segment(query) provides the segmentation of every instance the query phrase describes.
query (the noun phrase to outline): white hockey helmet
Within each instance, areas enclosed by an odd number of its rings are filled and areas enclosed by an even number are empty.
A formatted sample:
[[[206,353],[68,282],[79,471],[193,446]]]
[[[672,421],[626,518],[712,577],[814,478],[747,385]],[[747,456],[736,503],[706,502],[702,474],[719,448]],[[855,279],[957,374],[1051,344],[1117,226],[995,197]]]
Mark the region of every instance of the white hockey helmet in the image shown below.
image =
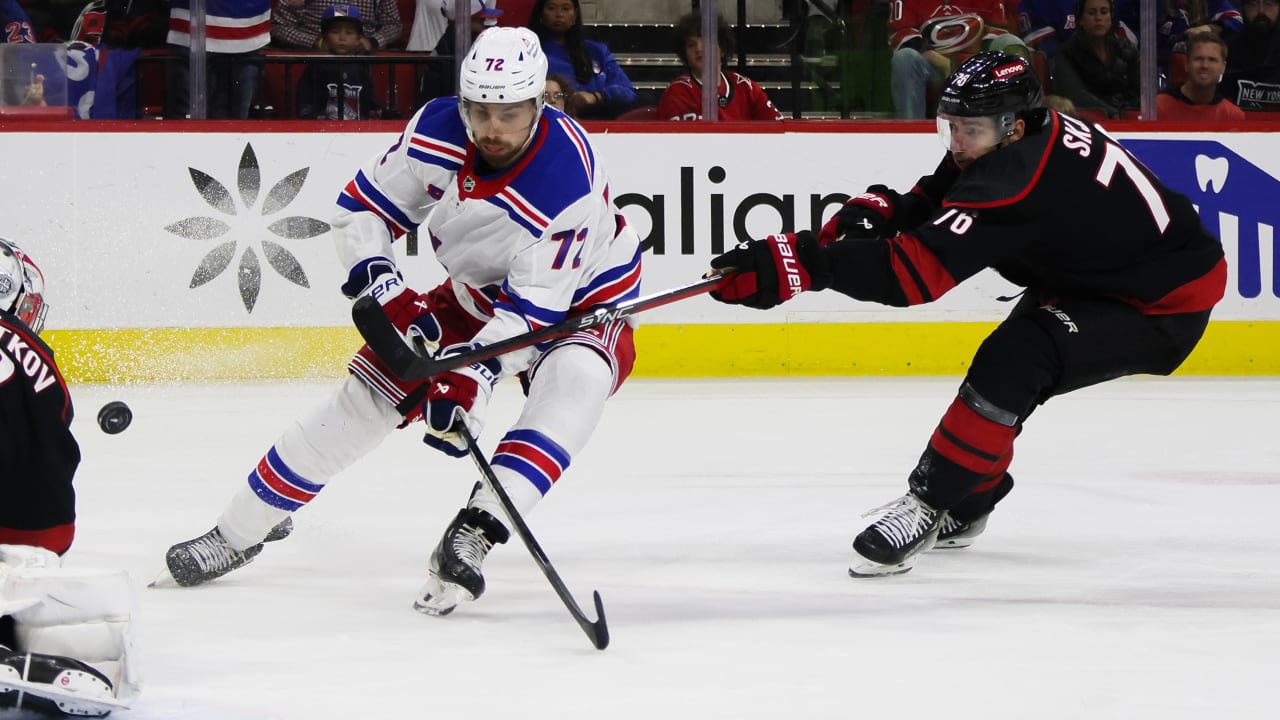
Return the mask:
[[[475,143],[468,112],[468,103],[515,103],[531,100],[535,103],[535,117],[530,132],[531,138],[542,112],[548,64],[537,34],[525,27],[490,27],[478,35],[462,62],[459,83],[459,109],[470,139]]]
[[[0,237],[0,309],[15,315],[37,335],[42,330],[47,309],[43,299],[44,285],[44,276],[38,267],[14,242]]]

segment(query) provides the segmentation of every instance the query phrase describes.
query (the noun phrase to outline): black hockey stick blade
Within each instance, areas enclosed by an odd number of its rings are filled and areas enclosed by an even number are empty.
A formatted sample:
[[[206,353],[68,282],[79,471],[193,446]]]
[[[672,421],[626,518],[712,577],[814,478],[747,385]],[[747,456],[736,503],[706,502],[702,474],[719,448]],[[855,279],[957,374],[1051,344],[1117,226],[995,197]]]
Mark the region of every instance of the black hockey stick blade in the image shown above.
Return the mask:
[[[623,319],[632,315],[704,293],[717,287],[723,282],[725,271],[713,271],[709,275],[687,285],[610,306],[601,306],[542,329],[522,334],[469,351],[437,359],[415,352],[387,317],[376,300],[367,296],[357,299],[352,308],[353,322],[372,351],[395,375],[405,380],[419,380],[546,341],[570,335],[577,331]]]
[[[575,600],[554,568],[496,476],[470,432],[460,421],[453,427],[466,443],[471,457],[481,473],[484,482],[499,501],[514,526],[515,530],[565,606],[596,648],[602,651],[608,646],[610,639],[601,598],[598,591],[593,591],[593,596],[597,620],[591,621]]]

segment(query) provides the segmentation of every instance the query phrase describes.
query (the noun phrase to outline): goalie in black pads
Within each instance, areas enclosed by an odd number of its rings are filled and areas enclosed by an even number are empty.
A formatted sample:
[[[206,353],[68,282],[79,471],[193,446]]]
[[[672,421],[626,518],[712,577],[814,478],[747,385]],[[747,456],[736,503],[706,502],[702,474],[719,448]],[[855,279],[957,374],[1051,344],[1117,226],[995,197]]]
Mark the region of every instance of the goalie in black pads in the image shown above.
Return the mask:
[[[983,531],[993,508],[1014,486],[1009,470],[1015,437],[1035,408],[1054,396],[1125,375],[1172,373],[1194,349],[1225,289],[1226,266],[1220,241],[1203,228],[1189,199],[1163,186],[1147,169],[1096,125],[1041,107],[1041,89],[1026,59],[987,51],[966,60],[948,80],[938,105],[938,130],[948,153],[934,172],[903,195],[878,184],[845,204],[817,235],[808,231],[749,242],[714,259],[711,266],[736,270],[713,297],[728,303],[768,309],[804,291],[832,289],[860,300],[901,307],[930,302],[987,267],[1026,289],[1008,316],[981,344],[957,395],[934,432],[908,482],[908,493],[878,510],[880,517],[856,537],[851,575],[862,577],[910,571],[920,553],[933,547],[964,547]]]

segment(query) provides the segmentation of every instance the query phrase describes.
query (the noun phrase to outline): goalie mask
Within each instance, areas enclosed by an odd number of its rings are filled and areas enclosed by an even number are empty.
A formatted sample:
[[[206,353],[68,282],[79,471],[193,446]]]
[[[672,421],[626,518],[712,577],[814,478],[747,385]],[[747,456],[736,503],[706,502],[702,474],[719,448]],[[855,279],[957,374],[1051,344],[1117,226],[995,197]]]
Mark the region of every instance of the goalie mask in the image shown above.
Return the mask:
[[[31,259],[14,242],[0,237],[0,308],[16,316],[37,335],[42,330],[47,309],[43,299],[44,283],[43,274]]]
[[[459,108],[469,139],[483,149],[483,144],[477,140],[477,130],[483,135],[485,129],[479,126],[480,111],[476,105],[514,105],[529,102],[532,109],[532,120],[524,130],[528,133],[517,146],[522,152],[529,144],[542,113],[548,64],[537,35],[525,27],[494,27],[486,30],[478,36],[463,60],[459,80]],[[488,112],[485,118],[495,122],[499,113]]]
[[[986,51],[965,60],[948,79],[938,104],[937,121],[940,138],[947,149],[954,152],[958,145],[987,143],[987,147],[998,145],[1014,133],[1014,125],[1019,116],[1041,105],[1042,93],[1039,81],[1029,62],[1025,58],[996,51]],[[970,119],[989,118],[992,125],[989,138],[977,137],[976,132],[981,124]],[[969,138],[956,134],[957,130],[963,130]]]

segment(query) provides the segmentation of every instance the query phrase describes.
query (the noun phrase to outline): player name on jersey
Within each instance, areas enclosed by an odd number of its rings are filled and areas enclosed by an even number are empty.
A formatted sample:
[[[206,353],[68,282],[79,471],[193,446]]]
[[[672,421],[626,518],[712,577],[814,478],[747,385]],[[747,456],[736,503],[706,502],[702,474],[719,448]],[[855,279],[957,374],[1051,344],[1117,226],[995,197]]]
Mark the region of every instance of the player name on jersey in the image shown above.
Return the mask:
[[[57,382],[57,375],[50,368],[44,357],[27,343],[25,338],[8,328],[0,325],[0,346],[5,351],[0,354],[0,383],[7,382],[19,368],[28,377],[32,379],[34,391],[38,393]]]

